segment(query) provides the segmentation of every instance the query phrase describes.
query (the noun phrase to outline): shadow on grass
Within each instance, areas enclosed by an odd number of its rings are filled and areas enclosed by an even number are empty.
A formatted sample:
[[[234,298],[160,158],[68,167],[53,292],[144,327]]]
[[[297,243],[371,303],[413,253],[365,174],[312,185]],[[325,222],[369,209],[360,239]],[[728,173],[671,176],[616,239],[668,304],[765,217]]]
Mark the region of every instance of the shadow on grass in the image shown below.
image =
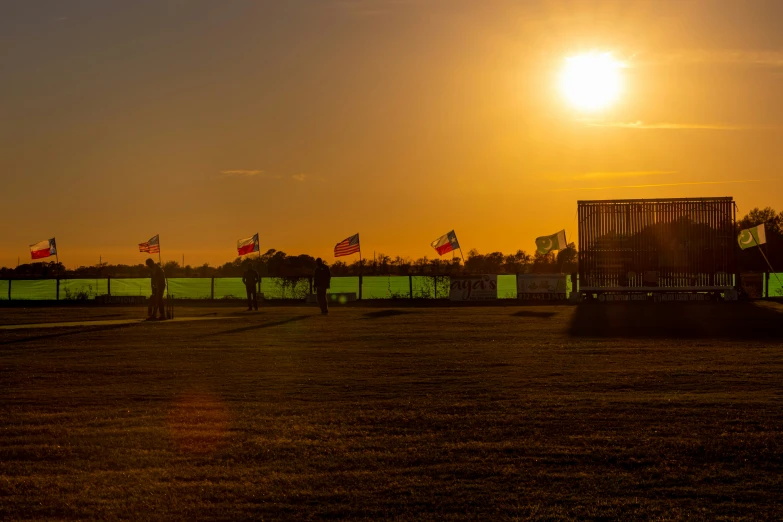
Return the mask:
[[[112,330],[136,326],[137,326],[141,323],[127,323],[129,324],[109,325],[75,330],[72,328],[67,327],[68,331],[46,334],[27,337],[0,342],[0,345],[8,345],[49,339],[61,337],[92,333]]]
[[[249,326],[213,333],[205,335],[204,337],[211,337],[238,333],[260,329],[268,328],[285,324],[306,319],[313,317],[313,315],[301,315],[278,321],[256,324]]]
[[[783,339],[783,313],[766,306],[761,306],[751,303],[603,303],[580,304],[574,313],[568,334],[575,337],[611,337],[692,338]]]
[[[404,315],[410,314],[412,312],[399,310],[389,309],[391,310],[382,310],[374,312],[369,312],[364,314],[364,319],[374,319]]]
[[[549,318],[557,314],[554,312],[546,312],[528,311],[519,311],[510,315],[513,317],[519,317],[540,318],[544,319]]]

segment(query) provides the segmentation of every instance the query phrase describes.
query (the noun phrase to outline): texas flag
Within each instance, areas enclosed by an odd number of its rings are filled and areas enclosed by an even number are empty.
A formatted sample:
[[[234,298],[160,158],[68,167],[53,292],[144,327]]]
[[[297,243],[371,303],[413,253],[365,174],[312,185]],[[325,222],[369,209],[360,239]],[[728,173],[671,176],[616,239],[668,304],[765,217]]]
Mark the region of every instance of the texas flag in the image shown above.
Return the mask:
[[[447,253],[460,248],[455,232],[452,230],[431,243],[431,245],[438,253],[441,256]]]
[[[52,239],[45,240],[30,246],[31,256],[32,259],[39,259],[48,257],[53,256],[57,254],[55,239],[51,238]]]
[[[237,247],[238,255],[241,256],[255,252],[259,252],[259,236],[257,232],[255,235],[249,238],[243,239],[238,240]]]

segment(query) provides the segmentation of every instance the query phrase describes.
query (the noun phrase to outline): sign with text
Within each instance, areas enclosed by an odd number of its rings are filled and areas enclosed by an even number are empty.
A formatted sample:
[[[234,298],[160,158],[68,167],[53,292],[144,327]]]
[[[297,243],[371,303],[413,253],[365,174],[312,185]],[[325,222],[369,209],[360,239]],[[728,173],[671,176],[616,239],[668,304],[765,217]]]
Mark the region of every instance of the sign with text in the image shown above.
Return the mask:
[[[497,299],[497,275],[483,275],[471,277],[452,277],[450,283],[450,299],[453,301],[484,301]]]
[[[520,274],[517,278],[517,284],[518,298],[524,300],[562,300],[566,299],[566,274]]]

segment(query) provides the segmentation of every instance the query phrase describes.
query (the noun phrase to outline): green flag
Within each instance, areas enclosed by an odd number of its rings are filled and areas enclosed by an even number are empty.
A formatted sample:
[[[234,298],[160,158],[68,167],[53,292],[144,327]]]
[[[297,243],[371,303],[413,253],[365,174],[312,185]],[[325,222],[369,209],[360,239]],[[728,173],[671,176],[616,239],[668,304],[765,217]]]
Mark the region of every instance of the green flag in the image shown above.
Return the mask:
[[[562,230],[550,236],[544,236],[536,238],[537,253],[546,254],[553,250],[561,250],[567,247],[565,232],[566,231]]]
[[[742,230],[738,238],[739,245],[743,250],[752,247],[766,243],[765,228],[765,224],[761,224],[752,228]]]

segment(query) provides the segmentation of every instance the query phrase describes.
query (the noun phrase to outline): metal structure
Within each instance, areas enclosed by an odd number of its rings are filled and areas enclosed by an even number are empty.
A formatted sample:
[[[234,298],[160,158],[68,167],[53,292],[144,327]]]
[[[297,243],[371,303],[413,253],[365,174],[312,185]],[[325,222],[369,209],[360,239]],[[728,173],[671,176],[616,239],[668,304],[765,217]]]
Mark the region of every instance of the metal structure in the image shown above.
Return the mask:
[[[721,292],[733,289],[736,266],[736,247],[735,234],[736,208],[731,197],[713,198],[640,199],[620,200],[578,201],[579,289],[581,294],[681,292]]]

